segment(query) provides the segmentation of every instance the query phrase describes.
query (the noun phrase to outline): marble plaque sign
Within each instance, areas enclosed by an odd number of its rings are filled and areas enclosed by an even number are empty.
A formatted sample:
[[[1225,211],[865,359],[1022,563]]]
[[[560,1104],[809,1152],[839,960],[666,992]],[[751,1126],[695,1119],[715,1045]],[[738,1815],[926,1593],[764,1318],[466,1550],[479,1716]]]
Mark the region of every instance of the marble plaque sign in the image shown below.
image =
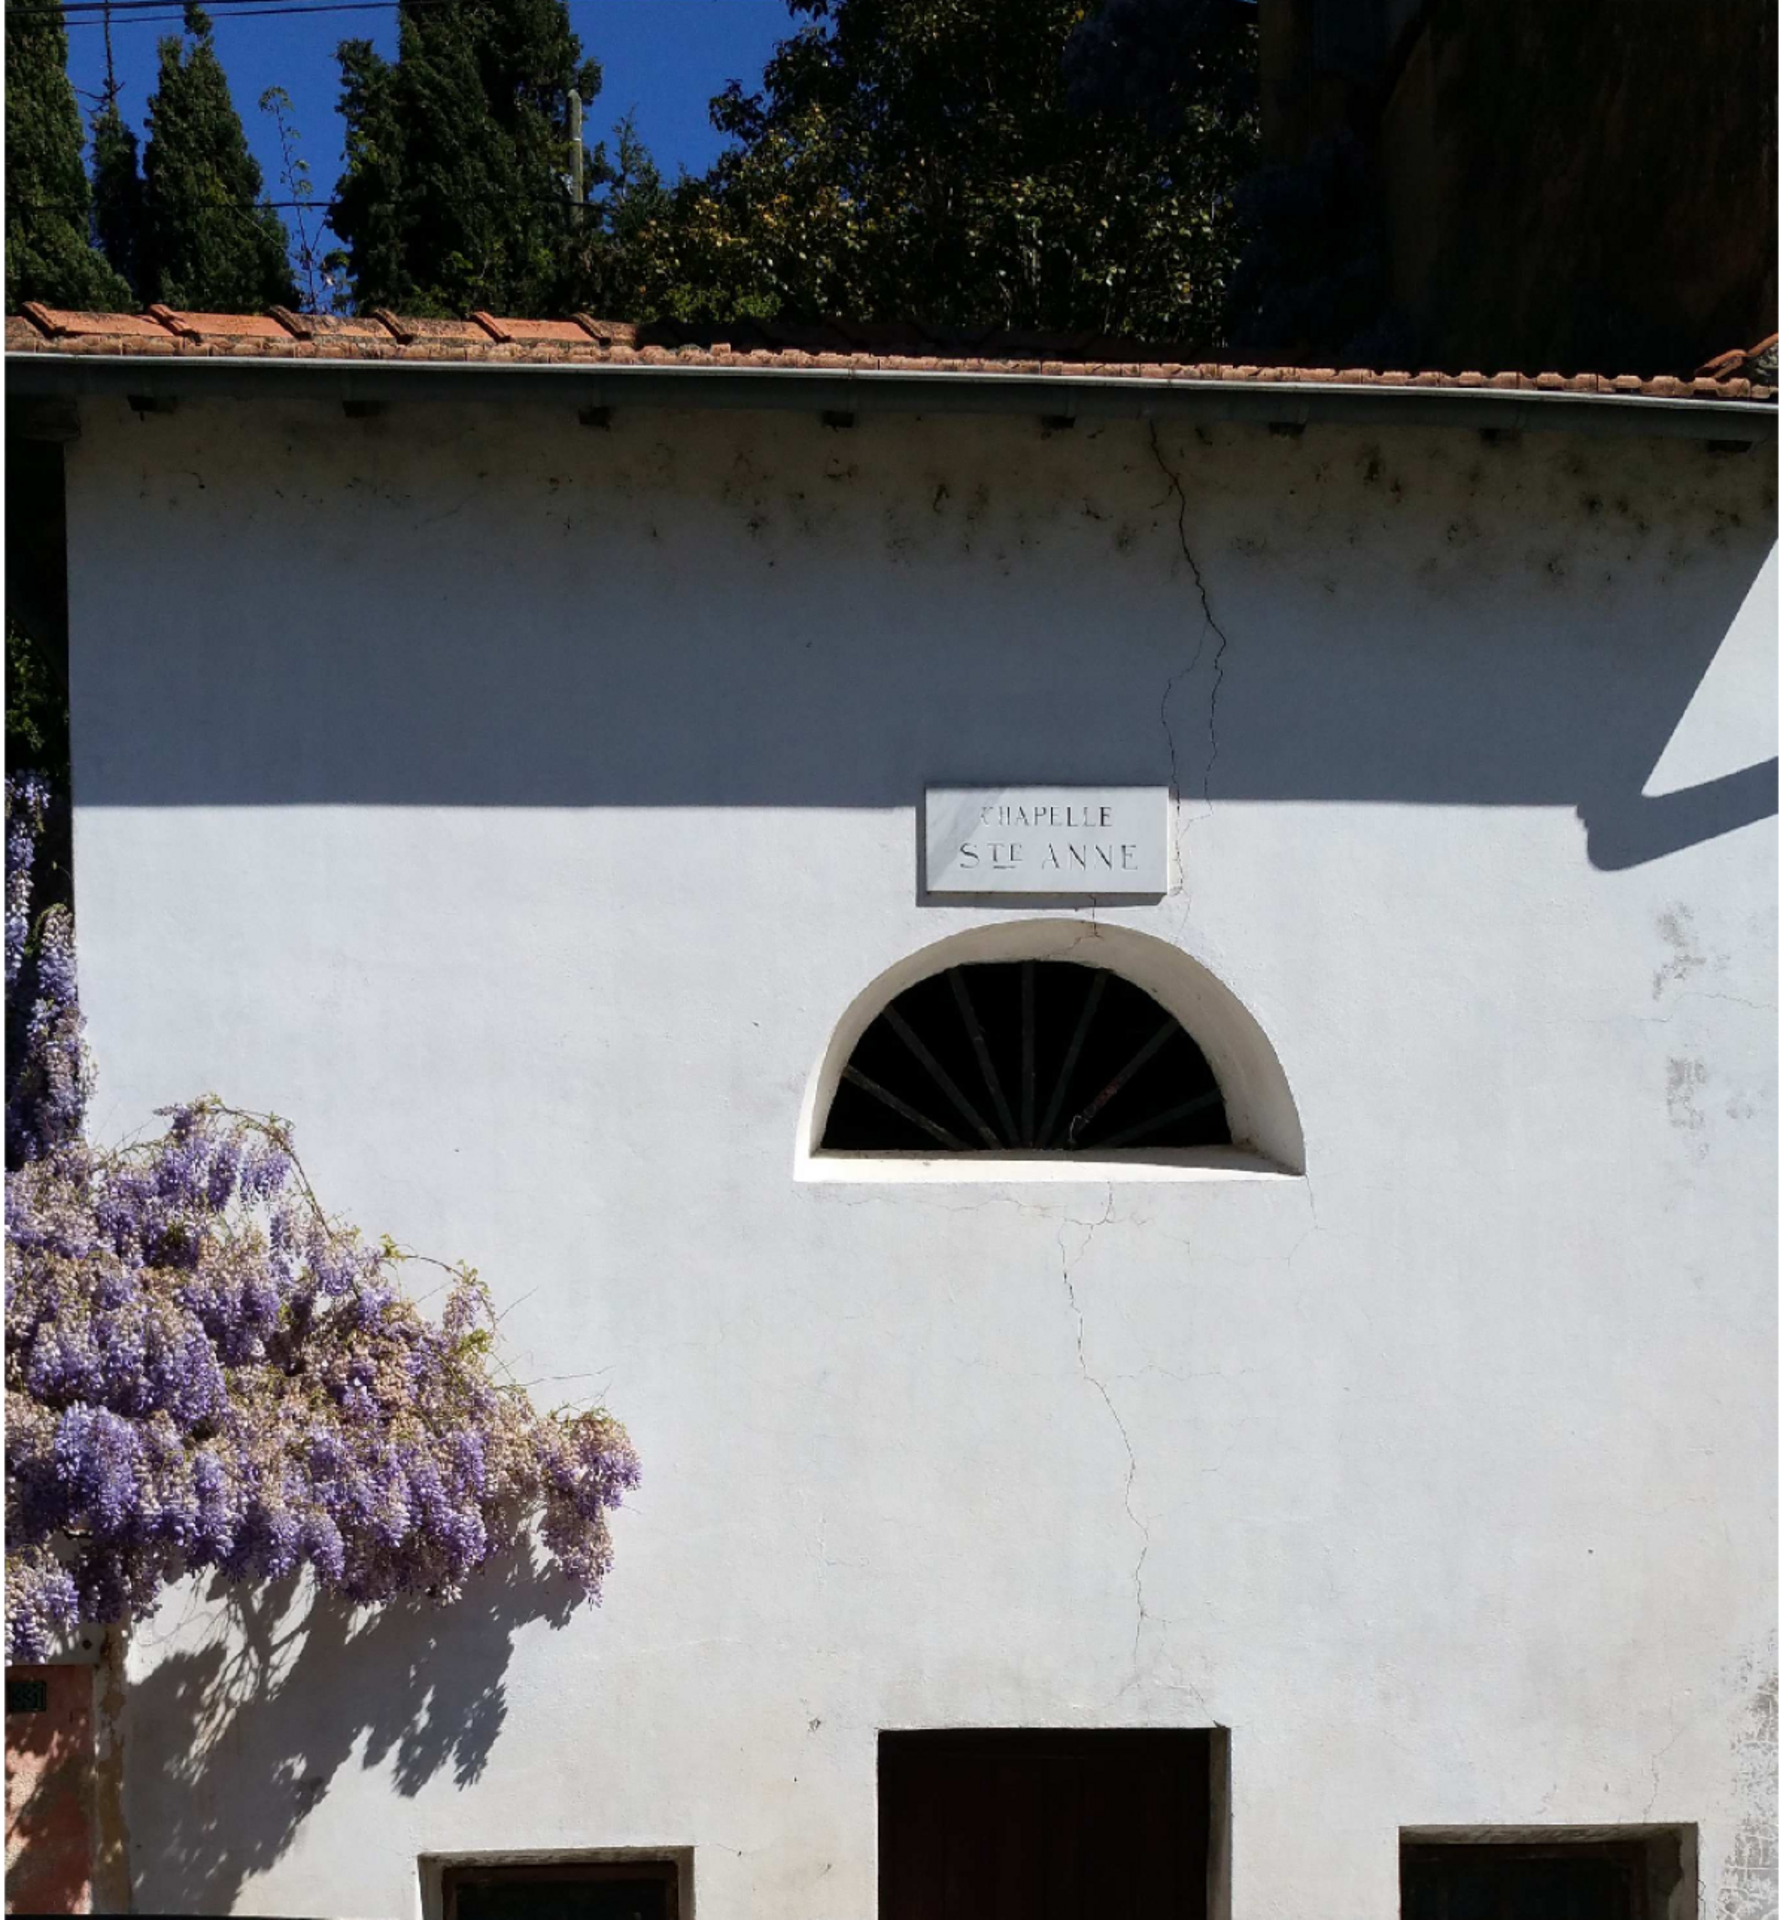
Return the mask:
[[[1168,805],[1165,787],[1055,787],[1038,785],[991,788],[928,788],[925,795],[925,890],[931,894],[992,894],[1094,896],[1161,896],[1168,888]]]

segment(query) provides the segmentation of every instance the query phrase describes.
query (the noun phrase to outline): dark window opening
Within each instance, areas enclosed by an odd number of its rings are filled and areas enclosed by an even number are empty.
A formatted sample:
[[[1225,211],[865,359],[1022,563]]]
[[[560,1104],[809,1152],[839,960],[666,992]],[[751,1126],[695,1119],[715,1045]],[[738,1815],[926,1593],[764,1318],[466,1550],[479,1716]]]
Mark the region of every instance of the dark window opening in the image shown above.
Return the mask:
[[[678,1920],[678,1877],[676,1860],[630,1859],[593,1862],[584,1861],[508,1866],[467,1865],[445,1868],[443,1879],[443,1920]]]
[[[1507,1840],[1423,1842],[1405,1841],[1401,1848],[1401,1920],[1668,1920],[1672,1893],[1683,1880],[1682,1829],[1650,1829],[1624,1837],[1544,1838],[1535,1834],[1514,1834]]]
[[[1222,1095],[1203,1052],[1172,1015],[1141,988],[1107,970],[1061,960],[960,965],[906,989],[872,1021],[852,1052],[828,1116],[822,1150],[949,1153],[1187,1148],[1231,1143]]]
[[[5,1689],[5,1711],[7,1715],[22,1714],[41,1714],[48,1711],[48,1683],[44,1680],[19,1680],[7,1679]]]
[[[1212,1733],[1204,1730],[885,1732],[879,1742],[879,1920],[1206,1920],[1212,1821]]]

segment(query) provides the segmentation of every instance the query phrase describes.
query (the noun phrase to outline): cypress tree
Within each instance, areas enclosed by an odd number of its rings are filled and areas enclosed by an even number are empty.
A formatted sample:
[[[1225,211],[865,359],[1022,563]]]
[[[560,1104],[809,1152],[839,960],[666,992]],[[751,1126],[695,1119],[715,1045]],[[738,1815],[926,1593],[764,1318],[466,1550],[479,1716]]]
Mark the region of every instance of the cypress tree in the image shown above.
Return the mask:
[[[521,315],[551,311],[568,300],[580,239],[569,205],[570,92],[592,100],[601,86],[600,68],[583,54],[563,0],[433,0],[400,11],[398,57],[389,63],[366,40],[349,40],[339,47],[348,167],[339,184],[331,224],[346,243],[345,262],[359,307],[386,305],[423,314],[462,314],[475,307]]]
[[[177,35],[160,40],[158,85],[148,104],[149,137],[143,159],[141,252],[138,265],[144,292],[172,307],[197,310],[256,311],[274,304],[297,305],[285,228],[276,211],[261,203],[263,176],[250,151],[213,44],[211,22],[198,6],[188,5],[185,24],[190,50]]]
[[[142,296],[143,186],[139,168],[139,142],[111,99],[93,120],[93,223],[99,244],[111,266]]]
[[[67,40],[60,13],[43,7],[42,0],[28,0],[33,12],[9,6],[5,15],[6,301],[9,312],[30,299],[65,308],[115,310],[132,306],[131,290],[89,241],[91,197],[83,162],[81,117],[66,70]]]

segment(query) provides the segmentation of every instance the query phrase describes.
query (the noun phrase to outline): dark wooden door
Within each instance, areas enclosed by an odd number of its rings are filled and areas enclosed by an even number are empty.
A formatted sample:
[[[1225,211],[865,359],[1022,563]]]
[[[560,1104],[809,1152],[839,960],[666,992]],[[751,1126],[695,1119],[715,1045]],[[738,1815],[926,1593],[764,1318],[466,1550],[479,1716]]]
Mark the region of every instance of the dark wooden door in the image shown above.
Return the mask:
[[[1205,1920],[1210,1817],[1210,1735],[1200,1730],[884,1733],[879,1750],[880,1920]]]

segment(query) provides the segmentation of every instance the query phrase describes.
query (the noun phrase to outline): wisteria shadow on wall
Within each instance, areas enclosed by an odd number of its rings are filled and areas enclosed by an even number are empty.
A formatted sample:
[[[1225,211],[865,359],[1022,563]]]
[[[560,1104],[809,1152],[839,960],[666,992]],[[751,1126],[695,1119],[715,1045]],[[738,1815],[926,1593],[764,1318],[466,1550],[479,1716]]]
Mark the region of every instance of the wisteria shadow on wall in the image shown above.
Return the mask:
[[[581,1597],[568,1581],[531,1560],[525,1547],[491,1563],[447,1605],[421,1597],[361,1612],[289,1581],[275,1588],[218,1595],[202,1640],[157,1658],[155,1628],[146,1631],[139,1652],[156,1663],[128,1688],[124,1744],[157,1752],[160,1765],[131,1769],[126,1813],[135,1905],[149,1912],[220,1913],[234,1910],[248,1883],[284,1856],[342,1768],[386,1769],[397,1793],[411,1798],[444,1773],[463,1789],[482,1777],[507,1716],[505,1677],[515,1637],[526,1628],[563,1628]]]

